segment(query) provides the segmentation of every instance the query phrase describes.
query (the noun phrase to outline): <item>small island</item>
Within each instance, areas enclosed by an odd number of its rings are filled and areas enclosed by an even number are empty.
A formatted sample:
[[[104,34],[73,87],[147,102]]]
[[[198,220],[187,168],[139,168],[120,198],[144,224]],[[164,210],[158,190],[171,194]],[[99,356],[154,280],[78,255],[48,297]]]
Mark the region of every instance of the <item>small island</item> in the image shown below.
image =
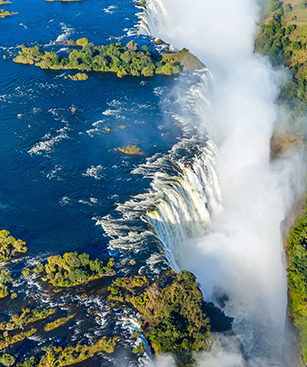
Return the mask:
[[[110,271],[114,265],[114,259],[110,258],[105,261],[101,261],[97,259],[93,260],[90,260],[89,255],[85,253],[79,255],[76,251],[70,253],[66,253],[62,256],[60,255],[50,256],[45,264],[39,262],[33,270],[34,273],[39,276],[42,281],[48,282],[54,286],[59,287],[71,287],[77,285],[86,283],[92,280],[100,278]],[[31,269],[25,268],[22,273],[26,277],[32,273]]]
[[[0,18],[4,18],[10,16],[18,14],[18,12],[11,12],[11,13],[3,9],[0,9]],[[4,2],[3,4],[5,4]]]
[[[138,146],[134,145],[129,145],[124,147],[118,148],[119,151],[125,154],[134,155],[139,155],[143,154]]]
[[[6,230],[1,230],[0,233],[0,263],[6,261],[10,260],[13,256],[15,256],[19,253],[23,253],[27,252],[26,242],[19,239],[17,239],[10,235],[10,232]]]
[[[150,52],[147,46],[143,46],[141,51],[138,48],[138,44],[131,40],[125,47],[120,43],[99,46],[95,46],[85,38],[76,41],[77,48],[68,51],[68,58],[62,57],[53,51],[41,51],[38,46],[28,48],[22,45],[18,56],[12,61],[22,64],[35,65],[43,69],[58,70],[79,70],[83,72],[95,71],[116,73],[117,76],[121,78],[128,75],[137,76],[151,77],[157,74],[168,75],[177,74],[182,71],[204,68],[204,65],[193,55],[186,49],[176,53],[161,54]],[[80,81],[80,75],[75,78]],[[85,77],[82,75],[81,80]]]

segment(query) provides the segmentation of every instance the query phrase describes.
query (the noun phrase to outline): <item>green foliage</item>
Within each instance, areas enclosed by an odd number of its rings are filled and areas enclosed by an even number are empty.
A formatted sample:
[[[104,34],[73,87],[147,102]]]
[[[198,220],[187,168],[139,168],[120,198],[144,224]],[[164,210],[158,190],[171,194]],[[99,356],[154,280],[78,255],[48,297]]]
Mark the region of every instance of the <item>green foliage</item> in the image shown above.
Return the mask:
[[[283,7],[284,11],[287,12],[291,12],[292,10],[292,6],[289,4],[285,4]]]
[[[78,39],[76,42],[76,45],[79,46],[83,46],[89,43],[89,40],[86,38],[80,38],[82,39]]]
[[[31,274],[31,270],[29,268],[25,268],[22,270],[22,274],[26,277],[27,277]]]
[[[11,12],[11,13],[3,9],[0,9],[0,18],[6,18],[4,17],[15,15],[19,13],[17,12]]]
[[[5,269],[1,269],[0,274],[0,298],[3,298],[9,295],[9,290],[7,284],[13,281],[12,280],[9,270]]]
[[[6,325],[6,329],[8,330],[12,330],[17,328],[24,327],[24,326],[39,320],[45,319],[46,318],[50,315],[54,314],[56,310],[55,308],[43,309],[36,308],[31,310],[32,309],[27,308],[23,309],[21,314],[14,314]]]
[[[47,263],[44,265],[39,262],[33,270],[36,274],[40,276],[43,281],[45,279],[55,286],[62,287],[69,287],[80,284],[85,283],[94,279],[101,278],[106,273],[110,271],[114,265],[114,260],[113,258],[103,261],[97,259],[93,260],[90,260],[89,255],[85,253],[79,255],[77,252],[65,253],[63,257],[59,255],[51,256],[47,259]]]
[[[269,6],[270,11],[275,12],[281,5],[280,1],[276,0],[269,0],[268,4]]]
[[[134,41],[130,41],[125,48],[121,43],[99,46],[95,46],[86,39],[81,39],[76,42],[77,45],[82,46],[82,49],[78,48],[70,51],[67,58],[62,58],[55,51],[46,52],[41,52],[37,46],[30,48],[26,48],[23,44],[18,56],[12,60],[18,63],[35,65],[43,69],[62,70],[70,70],[91,71],[114,72],[121,78],[126,75],[151,77],[156,73],[168,75],[175,74],[180,72],[180,60],[176,63],[168,61],[163,61],[161,56],[150,52],[147,46],[143,46],[138,52],[138,46]],[[87,75],[83,73],[79,73],[74,76],[69,77],[74,80],[86,80]]]
[[[12,256],[13,256],[17,253],[23,253],[27,252],[27,248],[25,242],[19,239],[16,240],[13,236],[11,236],[9,231],[5,230],[1,230],[0,233],[0,262],[6,261],[10,260]]]
[[[180,51],[183,53],[187,53],[190,51],[186,48],[184,48]]]
[[[304,0],[302,2],[301,0],[300,7],[301,9],[305,9],[307,5],[307,2]]]
[[[129,145],[129,146],[118,148],[119,150],[120,151],[126,154],[135,155],[137,155],[142,154],[140,148],[135,145]]]
[[[60,318],[50,323],[46,324],[45,328],[43,329],[46,331],[50,331],[55,329],[62,325],[63,325],[68,322],[68,321],[74,317],[75,317],[76,314],[73,314],[65,318]]]
[[[307,257],[307,199],[305,199],[303,212],[300,218],[296,220],[295,226],[291,229],[288,242],[288,250],[290,261],[289,268],[287,269],[288,275],[289,298],[288,311],[289,315],[294,319],[294,323],[298,329],[301,341],[303,355],[305,363],[307,362],[307,306]]]
[[[37,275],[38,275],[44,272],[44,266],[40,261],[33,270]],[[29,270],[31,271],[30,268]],[[26,272],[28,272],[27,270]]]
[[[72,75],[68,75],[69,78],[74,81],[84,81],[88,79],[88,75],[85,73],[76,73],[78,74],[71,76]]]
[[[54,347],[46,348],[46,353],[41,359],[38,365],[40,367],[63,366],[67,366],[78,363],[93,357],[96,353],[100,352],[113,353],[115,349],[116,342],[118,337],[108,339],[104,336],[91,346],[81,345],[78,344],[75,348],[71,346],[64,349],[60,347]]]
[[[37,330],[35,329],[31,329],[24,332],[24,331],[21,332],[12,336],[5,336],[0,337],[0,350],[4,349],[10,346],[11,345],[21,341],[31,336],[36,333]]]
[[[306,47],[305,30],[304,26],[297,26],[286,21],[287,17],[284,17],[282,8],[279,8],[261,27],[261,33],[256,42],[255,51],[269,56],[273,65],[278,65],[282,63],[290,67],[293,75],[288,84],[283,85],[279,99],[280,103],[286,111],[288,117],[286,123],[290,125],[295,132],[303,138],[305,134],[306,119],[307,111],[307,85],[306,72],[307,60],[304,50]]]
[[[176,276],[171,275],[172,281],[165,285],[165,280],[160,280],[160,283],[150,283],[146,277],[117,278],[108,289],[110,291],[109,300],[131,304],[138,310],[142,319],[142,325],[146,337],[150,342],[156,353],[171,353],[177,357],[178,366],[186,366],[194,362],[193,353],[202,350],[208,350],[211,344],[209,320],[205,313],[205,305],[202,298],[202,295],[195,280],[195,276],[191,273],[186,271],[182,271]],[[141,347],[139,344],[132,352],[137,353],[142,351]]]
[[[140,353],[144,353],[145,349],[144,348],[144,344],[142,343],[140,343],[131,351],[135,354]]]
[[[296,51],[300,49],[301,47],[301,46],[300,42],[294,41],[293,40],[292,45],[293,50],[297,50]]]
[[[38,365],[39,361],[33,356],[31,358],[27,360],[22,363],[17,363],[16,367],[36,367]]]
[[[0,358],[0,364],[1,362],[4,366],[8,367],[12,366],[15,362],[15,357],[11,355],[6,353],[7,354],[3,354]]]

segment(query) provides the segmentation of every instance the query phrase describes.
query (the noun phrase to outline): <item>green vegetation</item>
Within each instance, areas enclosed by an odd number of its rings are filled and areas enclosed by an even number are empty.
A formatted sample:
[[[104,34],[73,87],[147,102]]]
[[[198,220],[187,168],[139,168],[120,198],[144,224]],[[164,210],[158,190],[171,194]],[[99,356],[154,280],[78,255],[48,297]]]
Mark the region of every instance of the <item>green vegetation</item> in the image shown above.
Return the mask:
[[[4,17],[15,15],[19,13],[17,12],[11,12],[11,13],[3,9],[0,9],[0,18],[6,18]]]
[[[55,329],[62,325],[63,325],[68,322],[68,321],[74,317],[75,317],[76,314],[73,314],[65,318],[60,318],[56,320],[53,322],[46,324],[46,325],[44,329],[46,331],[50,331]]]
[[[119,151],[120,151],[126,154],[135,155],[139,155],[143,153],[141,152],[140,148],[135,145],[130,145],[125,147],[119,148],[118,147]]]
[[[19,239],[17,240],[12,236],[10,236],[10,232],[6,230],[1,230],[0,233],[0,263],[6,261],[10,260],[12,256],[16,255],[18,253],[23,253],[27,252],[27,248],[25,242]]]
[[[288,251],[290,259],[289,269],[287,269],[288,275],[289,298],[288,309],[289,316],[294,319],[294,325],[298,328],[304,362],[307,364],[307,197],[304,203],[303,212],[300,218],[296,220],[295,226],[291,229],[288,242]]]
[[[132,351],[134,354],[143,353],[144,353],[145,349],[144,350],[144,345],[143,343],[139,343]]]
[[[72,75],[68,75],[69,78],[74,81],[84,81],[88,79],[88,75],[85,73],[76,73],[78,74],[71,76]]]
[[[171,353],[176,356],[178,365],[187,367],[192,365],[194,360],[193,353],[202,350],[207,350],[211,347],[210,329],[209,320],[206,315],[205,310],[205,304],[194,275],[187,271],[182,271],[178,274],[174,276],[174,272],[168,275],[168,281],[164,278],[158,282],[150,284],[149,280],[144,276],[136,276],[128,278],[116,278],[108,289],[110,291],[109,300],[116,303],[129,304],[136,308],[140,314],[145,337],[149,340],[156,353]],[[135,353],[141,353],[143,349],[141,343],[132,351]]]
[[[10,273],[7,269],[1,269],[0,274],[0,298],[3,298],[9,295],[9,290],[7,284],[13,281],[12,280]]]
[[[15,361],[15,357],[9,354],[3,354],[0,358],[0,364],[1,362],[4,366],[9,367],[13,365],[14,365]]]
[[[142,6],[140,7],[146,8],[146,0],[141,0],[136,2],[137,6]]]
[[[177,53],[165,54],[160,55],[149,51],[146,45],[142,50],[138,50],[138,45],[131,40],[126,47],[119,43],[102,46],[95,46],[85,38],[77,40],[76,44],[80,48],[69,51],[68,58],[62,58],[55,51],[43,52],[36,46],[27,48],[22,44],[18,55],[13,61],[19,63],[39,66],[43,69],[62,70],[70,70],[91,71],[112,72],[116,73],[118,77],[122,77],[126,75],[151,77],[155,74],[159,74],[170,75],[179,73],[182,68],[182,71],[205,67],[197,58],[188,52],[182,51]]]
[[[42,310],[37,308],[33,309],[25,308],[27,309],[23,309],[21,314],[14,314],[11,318],[8,323],[4,322],[0,322],[0,330],[13,330],[18,328],[22,328],[27,325],[32,323],[46,318],[50,315],[54,314],[57,310],[55,308],[43,309]]]
[[[78,345],[75,347],[68,347],[64,349],[60,347],[54,347],[46,348],[46,353],[41,359],[38,365],[40,367],[63,366],[69,366],[88,359],[92,357],[99,352],[113,353],[115,348],[116,342],[118,337],[108,339],[104,336],[91,346],[82,345]]]
[[[37,330],[36,329],[32,329],[25,332],[23,331],[17,334],[15,334],[12,336],[5,336],[5,333],[2,334],[4,335],[0,335],[0,350],[4,349],[10,346],[11,345],[21,341],[31,336],[36,333]]]
[[[294,0],[286,0],[282,2],[270,0],[268,4],[269,11],[266,18],[261,25],[261,31],[256,41],[255,51],[269,56],[274,65],[281,63],[289,67],[293,74],[291,81],[281,89],[280,101],[289,114],[288,123],[294,127],[299,135],[304,136],[304,127],[306,122],[307,102],[307,52],[306,48],[307,36],[307,27],[306,23],[307,13],[306,2],[301,2]]]
[[[112,269],[114,262],[113,258],[108,259],[108,261],[101,261],[97,259],[93,260],[90,260],[89,255],[85,253],[78,255],[77,251],[76,252],[66,253],[62,256],[58,255],[48,257],[46,264],[38,263],[37,265],[33,270],[36,274],[40,276],[43,281],[48,281],[53,285],[59,287],[69,287],[88,282],[94,279],[100,278]]]
[[[16,367],[36,367],[39,362],[36,358],[32,356],[31,358],[27,360],[22,363],[18,363],[17,362]]]
[[[81,47],[89,43],[89,40],[86,38],[82,38],[80,39],[79,39],[76,41],[76,45],[78,46],[82,46]]]

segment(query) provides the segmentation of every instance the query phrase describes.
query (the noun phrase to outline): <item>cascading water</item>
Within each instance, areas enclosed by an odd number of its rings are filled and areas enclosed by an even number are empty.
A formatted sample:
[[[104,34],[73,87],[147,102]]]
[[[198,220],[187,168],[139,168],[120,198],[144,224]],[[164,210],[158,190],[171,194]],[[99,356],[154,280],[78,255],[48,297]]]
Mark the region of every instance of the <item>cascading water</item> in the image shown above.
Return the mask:
[[[216,163],[208,165],[208,160],[213,157],[206,147],[201,159],[196,158],[187,173],[184,164],[178,164],[181,174],[173,176],[161,172],[163,165],[155,166],[158,171],[154,176],[153,189],[163,194],[154,211],[147,213],[147,220],[161,244],[170,265],[176,269],[187,269],[194,272],[201,284],[205,300],[220,304],[226,314],[234,318],[233,329],[242,342],[251,366],[278,366],[282,364],[282,352],[286,314],[286,277],[280,225],[291,205],[301,192],[304,169],[296,155],[284,157],[279,161],[269,162],[269,144],[276,115],[275,100],[278,94],[278,77],[267,61],[251,54],[259,8],[255,1],[239,1],[235,4],[220,0],[216,4],[196,0],[188,4],[171,0],[147,0],[138,31],[177,45],[183,44],[193,50],[200,50],[200,56],[206,56],[216,72],[217,83],[212,92],[213,111],[210,115],[210,123],[206,122],[207,133],[212,134],[219,150],[219,176],[216,172]],[[227,360],[216,358],[216,366],[232,366],[231,358]],[[209,359],[204,354],[199,361],[200,366]],[[222,209],[221,196],[224,200]],[[209,110],[200,108],[201,112]]]
[[[194,139],[186,139],[177,144],[168,155],[152,161],[148,161],[146,165],[137,169],[134,173],[140,173],[153,179],[151,187],[159,195],[155,203],[156,210],[146,213],[146,220],[150,225],[159,241],[161,241],[164,253],[169,263],[174,269],[178,270],[178,262],[181,250],[180,244],[188,241],[192,238],[201,237],[210,232],[213,218],[222,210],[221,201],[221,194],[218,188],[218,181],[215,169],[215,149],[208,141],[206,147],[199,146]],[[184,154],[183,158],[178,158]]]
[[[139,33],[151,36],[157,34],[157,27],[161,26],[161,22],[164,26],[168,24],[168,19],[167,12],[162,1],[161,0],[151,1],[146,0],[146,8],[144,9],[144,13],[140,13],[139,16],[141,20],[139,24]],[[145,12],[145,17],[144,15]]]

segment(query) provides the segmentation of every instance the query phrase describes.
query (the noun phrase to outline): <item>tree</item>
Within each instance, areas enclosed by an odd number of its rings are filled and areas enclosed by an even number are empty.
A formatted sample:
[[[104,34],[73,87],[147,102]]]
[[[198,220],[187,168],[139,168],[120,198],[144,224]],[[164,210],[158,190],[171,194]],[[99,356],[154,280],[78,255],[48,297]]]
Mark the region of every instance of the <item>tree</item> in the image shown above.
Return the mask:
[[[301,46],[300,42],[295,41],[291,43],[293,50],[297,50],[296,51],[300,49],[301,47]]]
[[[132,40],[131,41],[127,43],[126,48],[127,46],[128,50],[135,51],[138,49],[138,44],[136,43]]]
[[[15,357],[11,355],[6,353],[7,354],[3,354],[0,358],[0,362],[5,366],[8,367],[12,366],[15,362]]]
[[[275,11],[279,8],[281,4],[280,3],[278,0],[269,0],[269,7],[270,11],[274,12]]]
[[[77,47],[78,46],[82,46],[88,43],[89,42],[87,38],[80,38],[82,39],[78,39],[76,42]]]

